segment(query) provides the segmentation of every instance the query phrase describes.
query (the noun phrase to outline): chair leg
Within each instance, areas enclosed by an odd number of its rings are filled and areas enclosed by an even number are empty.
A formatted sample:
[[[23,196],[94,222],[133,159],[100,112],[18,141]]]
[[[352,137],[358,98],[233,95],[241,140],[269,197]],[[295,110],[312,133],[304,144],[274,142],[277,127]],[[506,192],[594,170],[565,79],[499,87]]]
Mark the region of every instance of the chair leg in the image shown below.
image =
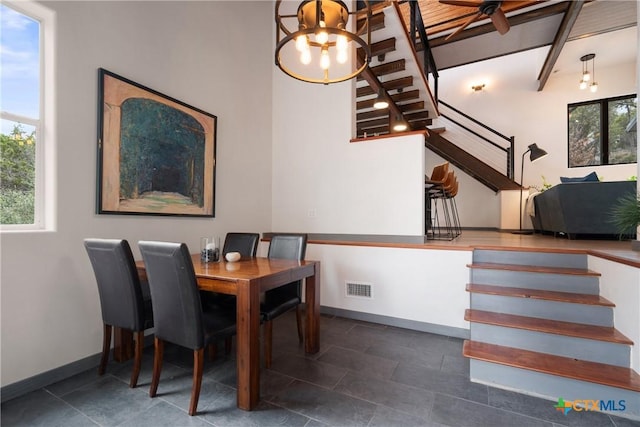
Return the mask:
[[[272,354],[272,322],[273,321],[269,320],[264,322],[264,346],[265,364],[266,368],[271,368]]]
[[[210,361],[214,361],[216,359],[217,353],[217,346],[215,342],[213,343],[211,343],[207,346],[209,359]]]
[[[134,365],[129,385],[131,389],[132,388],[136,388],[138,378],[141,368],[142,358],[144,339],[144,331],[135,332],[135,342]]]
[[[194,359],[193,378],[193,382],[190,405],[189,408],[189,415],[193,416],[196,414],[199,397],[201,386],[203,373],[204,359],[204,348],[200,349],[194,351]]]
[[[100,364],[98,370],[98,375],[103,375],[105,372],[109,357],[110,348],[111,340],[111,333],[112,329],[111,325],[103,324],[103,341],[102,354]]]
[[[157,393],[157,389],[159,384],[160,375],[162,367],[164,345],[164,341],[161,340],[155,336],[154,341],[154,358],[152,378],[149,395],[151,397],[155,397]]]
[[[296,307],[296,317],[298,334],[299,342],[302,343],[303,341],[302,320],[302,313],[301,306],[299,303]]]

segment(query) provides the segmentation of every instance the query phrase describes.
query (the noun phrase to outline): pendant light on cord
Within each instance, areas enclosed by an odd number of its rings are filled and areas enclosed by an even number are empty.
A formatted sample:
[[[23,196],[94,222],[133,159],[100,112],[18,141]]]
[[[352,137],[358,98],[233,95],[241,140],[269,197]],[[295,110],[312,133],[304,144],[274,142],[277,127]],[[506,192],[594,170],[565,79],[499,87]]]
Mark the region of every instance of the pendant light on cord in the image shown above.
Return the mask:
[[[591,53],[583,56],[579,59],[582,61],[582,77],[579,83],[579,88],[582,90],[588,87],[593,94],[598,90],[598,84],[595,80],[595,53]],[[588,64],[590,60],[592,65],[591,73],[590,74]],[[589,80],[591,82],[589,85]]]

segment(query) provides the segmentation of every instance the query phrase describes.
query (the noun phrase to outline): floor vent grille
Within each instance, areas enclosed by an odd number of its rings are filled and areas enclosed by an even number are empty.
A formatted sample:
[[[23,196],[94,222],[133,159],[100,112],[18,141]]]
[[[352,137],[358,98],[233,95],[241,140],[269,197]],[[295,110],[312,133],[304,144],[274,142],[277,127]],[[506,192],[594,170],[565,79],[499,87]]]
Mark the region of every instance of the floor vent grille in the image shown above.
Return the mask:
[[[369,299],[373,298],[372,293],[372,284],[367,283],[355,282],[346,282],[346,297],[352,297],[365,298]]]

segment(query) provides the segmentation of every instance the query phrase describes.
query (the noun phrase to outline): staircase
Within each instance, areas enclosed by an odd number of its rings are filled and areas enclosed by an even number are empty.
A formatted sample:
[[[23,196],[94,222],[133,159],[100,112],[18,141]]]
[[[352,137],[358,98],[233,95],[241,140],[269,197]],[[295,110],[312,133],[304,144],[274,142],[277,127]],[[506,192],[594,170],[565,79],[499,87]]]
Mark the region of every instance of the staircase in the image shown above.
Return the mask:
[[[581,400],[598,400],[605,402],[602,410],[618,416],[640,419],[640,374],[630,369],[631,341],[614,327],[614,304],[599,295],[599,273],[587,269],[587,255],[513,251],[507,250],[475,250],[470,270],[471,282],[466,286],[470,296],[470,309],[465,312],[465,319],[471,323],[471,338],[464,343],[463,354],[470,359],[470,377],[474,381],[556,400],[562,398],[566,403]]]
[[[411,2],[400,6],[397,2],[379,2],[374,4],[371,25],[372,29],[371,58],[369,65],[357,79],[355,101],[357,134],[358,138],[391,134],[395,132],[392,126],[398,121],[404,121],[408,126],[407,131],[427,130],[433,119],[439,117],[438,103],[433,95],[424,70],[427,69],[436,74],[435,79],[437,89],[437,71],[429,53],[417,53],[412,39],[409,35],[409,23],[404,22],[406,11],[401,11],[401,7],[408,8]],[[430,149],[494,191],[520,189],[519,185],[500,172],[434,132],[429,130],[425,147]],[[374,110],[373,105],[380,92],[387,101],[390,107]],[[358,67],[362,63],[363,53],[360,49],[358,55]],[[429,59],[426,65],[424,55]],[[417,20],[422,22],[422,18],[418,16]]]
[[[520,186],[508,177],[457,146],[445,138],[437,131],[430,131],[425,143],[426,147],[446,160],[447,160],[472,177],[489,188],[496,192],[503,190],[519,190]]]

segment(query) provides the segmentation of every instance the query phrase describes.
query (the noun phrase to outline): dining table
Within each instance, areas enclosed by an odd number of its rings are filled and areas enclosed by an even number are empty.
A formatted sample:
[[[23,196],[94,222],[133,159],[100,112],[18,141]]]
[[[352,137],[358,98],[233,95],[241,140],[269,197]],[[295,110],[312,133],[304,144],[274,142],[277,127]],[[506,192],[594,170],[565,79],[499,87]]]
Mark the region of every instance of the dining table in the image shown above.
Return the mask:
[[[320,262],[309,260],[295,260],[258,257],[244,258],[236,262],[221,261],[217,262],[201,262],[199,254],[194,254],[192,260],[199,290],[232,295],[236,295],[236,322],[237,332],[236,336],[237,358],[236,364],[237,374],[237,407],[244,410],[253,410],[259,403],[260,391],[260,295],[264,292],[295,281],[304,279],[305,326],[304,333],[304,347],[306,353],[318,353],[320,343],[319,330],[320,308]],[[140,260],[135,263],[142,281],[147,279],[144,262]]]

